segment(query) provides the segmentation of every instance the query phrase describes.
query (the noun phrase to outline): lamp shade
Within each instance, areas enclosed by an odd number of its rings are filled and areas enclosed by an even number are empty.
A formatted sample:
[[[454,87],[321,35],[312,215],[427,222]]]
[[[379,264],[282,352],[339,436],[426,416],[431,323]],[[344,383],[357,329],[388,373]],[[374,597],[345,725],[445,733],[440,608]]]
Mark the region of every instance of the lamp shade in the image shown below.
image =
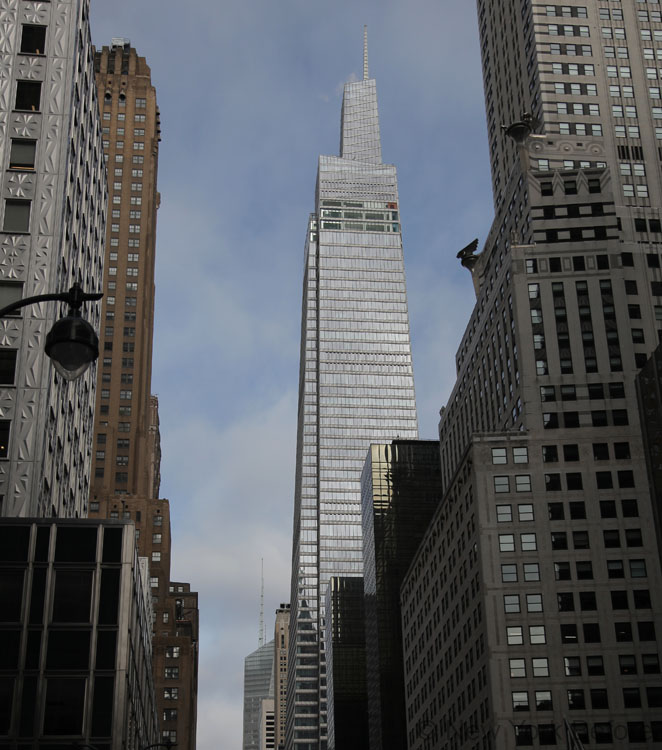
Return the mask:
[[[71,381],[82,375],[92,362],[96,360],[99,354],[98,343],[98,338],[90,323],[74,313],[56,321],[46,338],[45,352],[52,360],[55,368],[60,375],[67,380]]]

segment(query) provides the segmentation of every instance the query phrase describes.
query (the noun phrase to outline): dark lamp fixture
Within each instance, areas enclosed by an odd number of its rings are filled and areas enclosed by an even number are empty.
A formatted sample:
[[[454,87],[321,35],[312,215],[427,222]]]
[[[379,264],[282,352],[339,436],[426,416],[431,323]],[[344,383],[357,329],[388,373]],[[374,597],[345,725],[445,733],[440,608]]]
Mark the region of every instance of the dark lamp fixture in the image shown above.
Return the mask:
[[[45,352],[51,359],[56,370],[66,381],[73,381],[85,372],[92,362],[99,358],[98,337],[89,322],[81,318],[80,309],[83,302],[100,300],[104,293],[84,293],[77,281],[67,292],[38,295],[20,299],[0,309],[0,318],[29,305],[45,301],[57,301],[66,302],[69,308],[67,316],[55,322],[46,337]]]
[[[57,372],[67,381],[72,381],[81,376],[90,365],[97,359],[99,354],[98,343],[98,338],[90,323],[80,317],[80,311],[70,309],[70,314],[56,322],[46,336],[45,351],[46,355],[50,357]]]

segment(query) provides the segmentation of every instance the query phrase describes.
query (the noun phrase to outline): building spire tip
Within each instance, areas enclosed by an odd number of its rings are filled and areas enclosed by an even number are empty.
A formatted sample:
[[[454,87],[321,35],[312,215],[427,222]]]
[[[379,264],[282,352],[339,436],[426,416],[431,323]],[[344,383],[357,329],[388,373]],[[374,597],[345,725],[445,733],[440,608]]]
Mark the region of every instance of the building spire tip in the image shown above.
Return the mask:
[[[368,80],[369,76],[368,67],[368,46],[367,25],[364,25],[364,34],[363,57],[363,80]]]

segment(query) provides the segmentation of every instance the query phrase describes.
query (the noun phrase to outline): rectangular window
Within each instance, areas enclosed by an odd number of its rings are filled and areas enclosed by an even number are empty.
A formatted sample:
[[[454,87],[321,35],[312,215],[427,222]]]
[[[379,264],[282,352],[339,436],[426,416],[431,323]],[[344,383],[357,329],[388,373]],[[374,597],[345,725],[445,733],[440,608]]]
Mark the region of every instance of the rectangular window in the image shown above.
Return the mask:
[[[3,227],[3,231],[14,233],[25,233],[29,232],[30,218],[31,201],[25,200],[6,199],[5,204],[5,211]]]
[[[23,80],[19,80],[17,83],[15,105],[15,110],[30,111],[39,111],[40,107],[41,86],[41,82]]]
[[[11,144],[9,168],[16,170],[34,170],[35,166],[36,145],[36,141],[30,140],[12,139]]]

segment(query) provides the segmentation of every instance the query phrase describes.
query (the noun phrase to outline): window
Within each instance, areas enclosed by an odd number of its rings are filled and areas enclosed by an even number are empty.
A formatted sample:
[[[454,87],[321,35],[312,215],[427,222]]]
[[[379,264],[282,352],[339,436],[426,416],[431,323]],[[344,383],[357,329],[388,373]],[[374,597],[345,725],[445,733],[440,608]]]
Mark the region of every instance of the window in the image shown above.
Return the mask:
[[[557,597],[558,609],[563,612],[568,611],[574,611],[574,598],[572,592],[561,592],[557,593]]]
[[[517,582],[517,566],[514,564],[501,564],[501,576],[503,582]]]
[[[564,550],[568,549],[567,538],[566,532],[551,532],[551,546],[553,550]]]
[[[631,577],[646,577],[647,575],[646,564],[644,559],[630,559],[629,562],[630,573]]]
[[[569,710],[584,710],[586,706],[585,705],[584,691],[581,689],[568,689],[567,694],[568,706]]]
[[[510,675],[511,678],[521,678],[526,677],[526,666],[525,659],[521,658],[513,658],[509,659]]]
[[[15,105],[15,110],[32,111],[39,111],[40,107],[41,82],[37,82],[24,80],[17,81]]]
[[[16,170],[34,170],[35,166],[36,141],[26,140],[12,139],[11,144],[9,168]]]
[[[527,612],[543,612],[543,605],[542,594],[526,594]]]
[[[646,588],[641,590],[633,590],[634,602],[635,608],[640,609],[651,609],[651,602],[650,593]]]
[[[179,658],[180,654],[180,646],[171,646],[166,648],[166,658]]]
[[[545,690],[540,691],[535,691],[535,705],[537,710],[553,710],[552,695],[551,691]]]
[[[160,562],[161,560],[161,552],[159,551],[153,551],[151,555],[151,558],[152,562]]]
[[[529,703],[528,692],[524,691],[519,691],[517,692],[512,692],[512,703],[513,711],[529,711]]]
[[[540,581],[539,563],[525,563],[523,566],[524,581]]]
[[[632,642],[633,638],[632,630],[632,626],[630,622],[616,622],[614,624],[615,638],[617,642]]]
[[[512,521],[512,505],[496,505],[497,518],[497,522],[508,522]]]
[[[532,645],[540,645],[546,643],[545,627],[541,625],[539,626],[529,626],[529,640]]]
[[[179,696],[179,689],[176,687],[169,688],[164,688],[164,699],[169,700],[178,700]],[[164,617],[165,615],[168,613],[164,613]]]
[[[495,493],[504,493],[510,491],[509,480],[509,476],[496,476],[493,478],[494,484],[494,489]]]
[[[513,461],[515,464],[522,463],[528,463],[528,447],[517,447],[512,449],[513,455]]]
[[[531,492],[531,480],[530,475],[515,475],[515,486],[516,492]]]
[[[532,658],[532,671],[534,677],[549,677],[549,671],[548,658],[544,657],[537,658]]]
[[[570,572],[570,562],[555,562],[554,564],[555,580],[570,580],[571,577]]]
[[[26,200],[21,200],[7,199],[5,202],[5,213],[4,218],[3,231],[14,233],[25,233],[29,232],[31,202]]]
[[[520,645],[524,643],[523,634],[523,630],[521,626],[511,626],[507,628],[507,641],[508,645]]]
[[[658,654],[644,654],[641,656],[642,664],[642,669],[645,674],[660,674],[660,669],[659,658]]]
[[[581,676],[581,665],[579,657],[564,657],[564,671],[566,676]]]
[[[548,512],[549,520],[564,520],[564,511],[562,503],[548,503]]]
[[[536,534],[534,533],[521,533],[520,536],[521,551],[534,551],[537,549]]]
[[[165,679],[179,679],[179,667],[175,666],[176,667],[165,667]]]
[[[152,540],[154,544],[161,544],[162,540],[162,534],[160,533],[154,533],[152,536]]]
[[[576,561],[576,569],[577,579],[580,580],[593,579],[592,561]]]
[[[515,594],[510,595],[504,595],[504,613],[520,613],[520,604],[519,595]]]
[[[533,521],[534,519],[534,509],[532,504],[518,504],[518,518],[520,522]]]

